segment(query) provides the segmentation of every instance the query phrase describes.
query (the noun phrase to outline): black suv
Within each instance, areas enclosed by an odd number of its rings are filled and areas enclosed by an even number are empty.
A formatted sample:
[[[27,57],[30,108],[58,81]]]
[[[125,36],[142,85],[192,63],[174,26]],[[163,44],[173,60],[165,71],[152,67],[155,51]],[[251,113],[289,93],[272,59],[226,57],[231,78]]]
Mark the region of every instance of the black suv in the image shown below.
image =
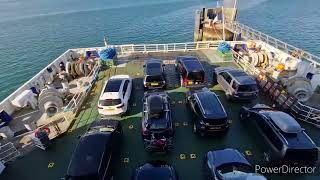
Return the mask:
[[[147,61],[143,67],[144,67],[144,86],[145,90],[152,89],[159,89],[164,88],[166,84],[163,71],[164,71],[163,68],[165,66],[160,59],[151,59]]]
[[[193,113],[192,119],[194,120],[193,129],[194,132],[199,134],[203,136],[208,133],[220,132],[229,129],[230,123],[228,120],[226,112],[224,108],[216,94],[205,87],[204,89],[196,91],[186,98],[188,102],[190,108]]]
[[[122,130],[120,122],[117,120],[99,120],[92,123],[89,128],[87,132],[82,136],[81,136],[78,144],[72,156],[67,172],[66,176],[66,180],[81,180],[85,179],[100,180],[108,180],[113,178],[113,169],[114,157],[113,153],[118,150],[118,146],[122,136]]]
[[[170,149],[172,145],[172,140],[174,132],[171,114],[171,110],[169,101],[169,97],[166,92],[160,92],[155,91],[151,92],[146,92],[143,99],[143,105],[142,128],[142,136],[144,140],[146,149],[148,151],[166,151]]]
[[[151,161],[137,168],[134,173],[132,177],[132,180],[178,180],[178,176],[174,167],[173,166],[161,161]]]
[[[205,76],[205,72],[203,67],[198,58],[197,57],[189,56],[178,56],[176,59],[176,68],[180,76],[180,80],[181,86],[189,87],[193,87],[202,86],[206,84]]]
[[[254,125],[254,129],[258,129],[266,145],[265,149],[266,159],[270,161],[283,163],[314,164],[318,159],[318,150],[316,144],[312,140],[305,132],[295,119],[286,113],[274,109],[262,104],[258,104],[251,108],[242,107],[239,114],[239,119],[243,121],[249,120]]]

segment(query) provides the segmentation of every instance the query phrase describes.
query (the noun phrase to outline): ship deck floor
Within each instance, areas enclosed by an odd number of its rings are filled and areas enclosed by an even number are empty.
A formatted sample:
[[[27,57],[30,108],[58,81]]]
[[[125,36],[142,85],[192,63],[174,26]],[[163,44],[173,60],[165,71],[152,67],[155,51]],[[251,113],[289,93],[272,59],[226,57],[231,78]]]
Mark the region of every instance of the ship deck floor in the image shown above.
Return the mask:
[[[168,64],[165,71],[166,77],[170,85],[168,92],[172,102],[173,120],[175,125],[174,150],[168,154],[150,154],[145,151],[143,147],[143,143],[140,132],[141,126],[141,112],[143,92],[142,83],[143,70],[142,66],[144,62],[141,57],[136,57],[135,60],[129,58],[130,61],[119,61],[124,63],[115,68],[108,69],[100,72],[99,79],[86,100],[76,118],[75,122],[66,135],[54,140],[52,147],[46,151],[36,149],[25,156],[18,159],[7,167],[2,175],[0,175],[1,179],[24,179],[28,180],[47,179],[63,179],[66,172],[71,155],[78,141],[78,136],[84,133],[88,125],[99,117],[96,106],[104,81],[114,74],[129,74],[134,78],[133,83],[133,90],[131,104],[131,109],[127,116],[121,118],[124,134],[123,141],[119,150],[115,156],[117,156],[116,169],[114,179],[129,179],[134,169],[139,166],[150,160],[164,160],[174,165],[179,175],[180,179],[185,180],[206,179],[206,172],[204,166],[204,156],[207,151],[228,148],[235,148],[246,154],[247,151],[252,153],[246,157],[253,164],[259,164],[263,163],[263,152],[259,147],[259,141],[252,136],[249,128],[239,122],[238,117],[239,108],[243,105],[251,105],[226,101],[225,95],[217,85],[210,85],[209,88],[220,96],[221,101],[225,108],[229,117],[233,122],[228,132],[222,136],[216,137],[200,137],[193,134],[191,125],[190,112],[187,111],[185,103],[185,94],[189,89],[178,87],[179,81],[173,64]],[[319,129],[305,123],[301,122],[302,125],[318,145],[320,145]],[[206,59],[202,62],[206,70],[209,78],[212,74],[211,70],[213,66],[237,66],[233,62],[219,63],[213,64]],[[317,179],[318,177],[313,176],[286,177],[274,177],[271,179]],[[260,97],[251,104],[258,103],[266,103],[264,98]]]

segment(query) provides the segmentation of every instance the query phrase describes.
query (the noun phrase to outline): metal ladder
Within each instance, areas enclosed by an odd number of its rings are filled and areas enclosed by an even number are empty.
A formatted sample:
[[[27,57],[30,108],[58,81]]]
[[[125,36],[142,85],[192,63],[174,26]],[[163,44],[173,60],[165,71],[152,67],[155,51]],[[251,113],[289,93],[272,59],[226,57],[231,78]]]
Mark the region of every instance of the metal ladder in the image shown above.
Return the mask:
[[[8,142],[10,143],[7,143],[3,145],[0,144],[0,161],[4,164],[5,164],[10,161],[12,161],[15,159],[19,156],[20,156],[20,153],[16,148],[12,142]]]

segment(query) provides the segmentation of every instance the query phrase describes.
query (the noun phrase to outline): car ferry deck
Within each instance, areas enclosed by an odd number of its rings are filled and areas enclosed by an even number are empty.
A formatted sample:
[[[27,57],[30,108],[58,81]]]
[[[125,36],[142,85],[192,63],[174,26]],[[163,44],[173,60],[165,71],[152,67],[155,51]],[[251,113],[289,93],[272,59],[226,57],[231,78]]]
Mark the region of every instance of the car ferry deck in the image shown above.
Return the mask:
[[[102,67],[96,82],[76,116],[74,123],[66,134],[54,140],[52,146],[46,150],[37,149],[18,159],[7,167],[1,177],[1,179],[63,179],[69,164],[70,158],[78,141],[78,136],[83,134],[86,130],[89,124],[100,118],[97,108],[97,104],[104,82],[113,75],[126,74],[130,75],[133,79],[133,85],[132,94],[130,102],[131,110],[125,115],[120,118],[122,124],[124,137],[121,143],[121,147],[115,156],[117,160],[115,168],[115,172],[114,179],[129,179],[135,168],[151,160],[164,160],[173,165],[176,169],[180,179],[184,180],[207,179],[207,172],[205,167],[204,158],[205,154],[209,151],[227,148],[233,148],[237,149],[244,154],[250,163],[262,165],[266,163],[263,151],[254,136],[250,133],[251,129],[239,121],[238,117],[238,113],[241,106],[251,106],[257,103],[270,104],[267,96],[260,95],[257,99],[250,103],[240,103],[227,101],[224,93],[217,84],[213,84],[212,79],[213,68],[220,66],[231,66],[240,68],[233,58],[219,58],[219,54],[214,50],[205,50],[173,52],[135,53],[119,57],[112,68],[108,68]],[[173,116],[173,120],[175,127],[174,148],[169,154],[151,154],[145,151],[141,135],[142,99],[144,91],[143,86],[143,65],[148,58],[155,58],[164,60],[165,68],[164,72],[166,80],[168,84],[166,89],[171,99]],[[226,133],[216,137],[202,137],[193,133],[191,115],[186,106],[186,93],[190,90],[181,86],[177,73],[175,70],[174,59],[180,55],[190,55],[197,56],[200,60],[205,70],[206,77],[208,78],[208,88],[217,94],[226,110],[229,118],[232,122],[230,129]],[[298,121],[319,147],[320,143],[319,129],[312,125],[302,121]],[[266,177],[272,179],[316,179],[319,177],[313,176],[272,176],[265,174]]]

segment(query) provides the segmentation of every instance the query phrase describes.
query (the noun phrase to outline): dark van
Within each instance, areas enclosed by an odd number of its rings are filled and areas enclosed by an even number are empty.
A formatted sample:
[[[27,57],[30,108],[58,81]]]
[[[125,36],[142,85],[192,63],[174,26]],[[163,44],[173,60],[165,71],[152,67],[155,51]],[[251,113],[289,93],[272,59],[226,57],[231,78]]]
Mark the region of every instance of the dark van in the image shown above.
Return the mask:
[[[206,84],[205,73],[204,69],[202,65],[197,57],[189,56],[178,56],[176,59],[176,68],[180,76],[180,83],[182,87],[192,87],[203,86]]]

